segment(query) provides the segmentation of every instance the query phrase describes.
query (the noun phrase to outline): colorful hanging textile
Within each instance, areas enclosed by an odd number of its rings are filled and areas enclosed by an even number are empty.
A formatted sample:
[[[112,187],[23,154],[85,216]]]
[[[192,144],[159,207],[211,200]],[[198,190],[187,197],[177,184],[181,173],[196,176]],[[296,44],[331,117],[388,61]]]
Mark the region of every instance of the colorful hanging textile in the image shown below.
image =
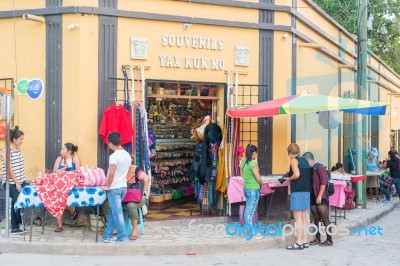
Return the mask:
[[[65,171],[61,172],[51,173],[40,176],[35,179],[36,186],[36,190],[40,199],[44,204],[46,208],[51,215],[56,218],[61,218],[64,212],[70,190],[75,186],[84,186],[84,176],[77,171],[70,171],[66,172]]]

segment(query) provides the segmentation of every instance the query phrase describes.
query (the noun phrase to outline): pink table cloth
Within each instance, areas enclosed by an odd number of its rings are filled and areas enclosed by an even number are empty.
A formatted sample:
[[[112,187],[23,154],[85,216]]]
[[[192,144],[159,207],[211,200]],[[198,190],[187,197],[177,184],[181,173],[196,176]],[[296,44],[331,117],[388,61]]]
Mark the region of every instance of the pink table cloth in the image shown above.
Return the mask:
[[[345,188],[347,185],[348,184],[344,181],[333,181],[335,192],[332,196],[329,197],[329,202],[330,206],[333,206],[341,208],[344,206],[346,198],[345,189]]]
[[[236,177],[232,177],[229,179],[228,192],[228,197],[229,203],[243,202],[247,200],[246,199],[244,195],[243,187],[244,189],[244,182],[243,178],[239,176],[234,176]],[[275,181],[273,182],[265,182],[261,188],[260,192],[260,196],[264,196],[265,195],[273,192],[272,188],[285,186],[289,185],[285,181],[282,185],[279,181]]]

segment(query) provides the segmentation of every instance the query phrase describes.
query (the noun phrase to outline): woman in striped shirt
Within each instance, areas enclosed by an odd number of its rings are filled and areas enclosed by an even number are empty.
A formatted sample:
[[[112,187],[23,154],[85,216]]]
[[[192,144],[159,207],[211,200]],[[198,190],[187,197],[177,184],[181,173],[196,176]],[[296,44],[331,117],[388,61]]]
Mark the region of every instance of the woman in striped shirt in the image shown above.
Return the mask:
[[[24,133],[16,126],[15,128],[10,130],[10,154],[11,160],[10,160],[9,183],[9,187],[11,202],[11,225],[12,229],[11,233],[12,235],[24,233],[25,228],[20,228],[20,224],[22,224],[22,220],[19,209],[16,213],[14,206],[20,193],[22,188],[26,185],[25,180],[24,163],[24,159],[19,149],[23,141]],[[4,147],[2,154],[2,183],[5,188],[6,185],[6,169],[5,165],[6,161],[6,150]]]

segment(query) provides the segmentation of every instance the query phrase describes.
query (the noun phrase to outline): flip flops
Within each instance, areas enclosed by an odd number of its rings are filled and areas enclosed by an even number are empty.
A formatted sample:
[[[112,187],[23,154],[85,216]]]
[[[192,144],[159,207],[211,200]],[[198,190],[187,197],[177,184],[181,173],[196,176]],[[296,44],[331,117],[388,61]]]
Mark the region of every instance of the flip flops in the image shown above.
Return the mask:
[[[131,235],[130,238],[130,240],[137,240],[139,238],[139,234],[134,234],[136,235]]]
[[[57,225],[57,228],[53,231],[56,232],[62,232],[63,231],[63,227],[58,227]]]
[[[295,243],[291,245],[286,247],[286,249],[291,250],[302,250],[304,249],[303,244],[301,244]]]
[[[313,245],[317,245],[321,244],[321,241],[317,239],[313,240],[308,244],[312,246]]]
[[[324,247],[331,246],[333,245],[333,242],[327,240],[323,242],[318,246],[320,246]]]

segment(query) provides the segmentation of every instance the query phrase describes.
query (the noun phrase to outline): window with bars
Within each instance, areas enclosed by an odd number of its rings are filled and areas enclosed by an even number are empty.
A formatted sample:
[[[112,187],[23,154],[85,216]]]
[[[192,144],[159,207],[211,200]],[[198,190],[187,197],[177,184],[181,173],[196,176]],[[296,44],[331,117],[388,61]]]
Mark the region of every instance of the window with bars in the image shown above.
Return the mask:
[[[240,142],[241,146],[247,146],[248,143],[252,143],[257,146],[258,138],[258,118],[242,118],[240,121],[240,133],[241,131]],[[239,85],[237,93],[237,106],[247,106],[259,103],[259,97],[258,99],[259,91],[259,85]]]

